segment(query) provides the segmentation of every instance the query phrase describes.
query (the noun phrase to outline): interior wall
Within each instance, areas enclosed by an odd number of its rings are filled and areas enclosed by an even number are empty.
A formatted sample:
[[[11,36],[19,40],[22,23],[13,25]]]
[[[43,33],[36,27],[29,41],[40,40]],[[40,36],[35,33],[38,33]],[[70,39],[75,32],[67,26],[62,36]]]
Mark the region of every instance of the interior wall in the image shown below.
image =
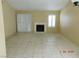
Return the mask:
[[[5,1],[7,0],[4,0],[3,5],[3,11],[4,15],[3,13],[4,17],[4,22],[5,30],[5,34],[6,38],[11,36],[16,33],[16,21],[15,10]]]
[[[2,0],[0,0],[0,57],[6,57],[6,53],[5,42],[5,38],[4,27],[3,14],[2,4]]]
[[[75,43],[79,45],[79,7],[74,6],[71,2],[70,2],[67,7],[62,10],[61,13],[60,19],[61,23],[60,21],[61,27],[61,31],[64,35],[70,39]]]
[[[55,14],[57,16],[56,21],[56,25],[55,32],[60,32],[60,11],[29,11],[21,10],[17,10],[16,13],[19,14],[26,14],[24,13],[30,14],[28,13],[32,14],[32,31],[35,32],[35,23],[45,23],[46,24],[46,28],[47,32],[52,32],[52,28],[48,28],[48,15],[51,14]]]

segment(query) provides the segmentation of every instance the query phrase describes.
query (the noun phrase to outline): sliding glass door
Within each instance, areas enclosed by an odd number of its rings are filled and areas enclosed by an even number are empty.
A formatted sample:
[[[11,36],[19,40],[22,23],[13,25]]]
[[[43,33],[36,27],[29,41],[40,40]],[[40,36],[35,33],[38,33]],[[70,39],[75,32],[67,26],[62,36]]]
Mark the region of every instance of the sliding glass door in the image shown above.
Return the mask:
[[[32,30],[31,26],[32,24],[32,15],[30,14],[17,14],[17,31],[20,32],[31,32]]]

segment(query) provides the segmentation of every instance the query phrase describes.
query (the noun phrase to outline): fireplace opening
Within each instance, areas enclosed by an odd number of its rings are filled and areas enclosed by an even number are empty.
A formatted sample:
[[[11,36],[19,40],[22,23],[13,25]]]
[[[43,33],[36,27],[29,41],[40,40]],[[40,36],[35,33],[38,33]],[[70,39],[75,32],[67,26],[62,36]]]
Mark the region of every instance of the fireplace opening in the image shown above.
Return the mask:
[[[36,25],[36,32],[44,32],[44,25]]]

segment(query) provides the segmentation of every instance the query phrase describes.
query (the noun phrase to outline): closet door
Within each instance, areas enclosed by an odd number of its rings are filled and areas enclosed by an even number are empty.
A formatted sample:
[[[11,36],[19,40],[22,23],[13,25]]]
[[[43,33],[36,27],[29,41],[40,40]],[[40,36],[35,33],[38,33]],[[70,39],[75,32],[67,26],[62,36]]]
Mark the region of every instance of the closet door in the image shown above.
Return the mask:
[[[32,19],[32,15],[30,14],[17,14],[17,31],[20,32],[31,32],[32,28],[31,30]]]

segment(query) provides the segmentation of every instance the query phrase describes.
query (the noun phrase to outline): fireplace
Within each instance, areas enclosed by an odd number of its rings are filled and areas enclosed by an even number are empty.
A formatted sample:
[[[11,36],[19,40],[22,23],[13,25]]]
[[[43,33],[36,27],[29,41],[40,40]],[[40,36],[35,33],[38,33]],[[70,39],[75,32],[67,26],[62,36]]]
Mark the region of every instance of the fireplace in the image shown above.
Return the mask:
[[[44,32],[44,25],[36,25],[36,31],[39,32]]]
[[[35,32],[46,32],[46,27],[44,23],[36,23],[35,26]]]

